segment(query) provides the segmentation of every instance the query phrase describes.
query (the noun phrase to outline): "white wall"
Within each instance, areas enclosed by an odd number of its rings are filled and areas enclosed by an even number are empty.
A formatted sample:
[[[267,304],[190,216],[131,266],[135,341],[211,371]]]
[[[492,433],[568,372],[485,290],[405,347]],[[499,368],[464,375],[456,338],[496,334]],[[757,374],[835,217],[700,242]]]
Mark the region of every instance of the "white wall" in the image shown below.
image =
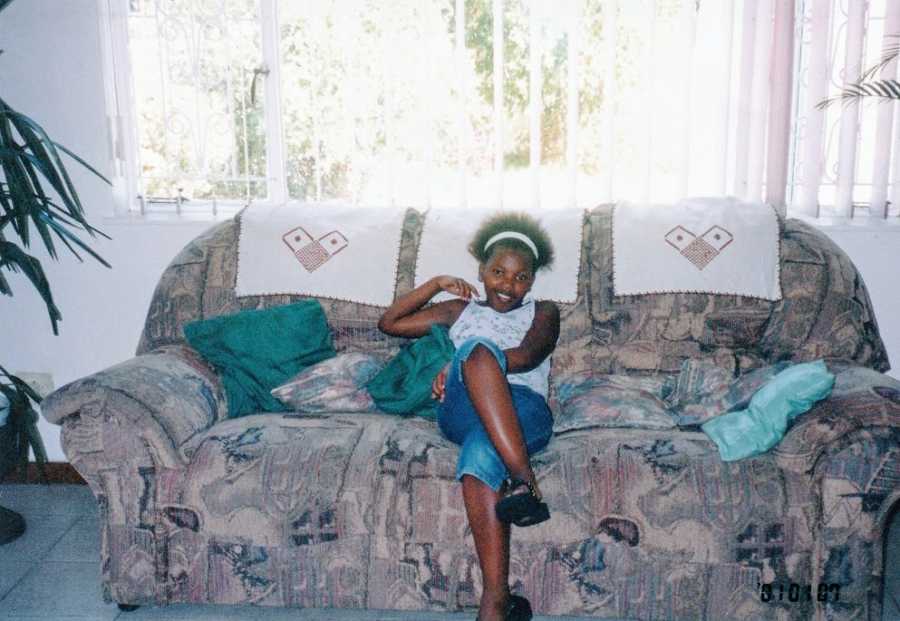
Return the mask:
[[[186,243],[207,228],[211,223],[133,225],[103,220],[111,211],[112,198],[110,188],[74,164],[69,168],[86,208],[89,222],[114,239],[92,241],[91,246],[114,267],[110,271],[88,258],[81,264],[62,246],[59,264],[49,259],[37,245],[31,249],[41,259],[64,319],[60,324],[60,336],[53,336],[44,304],[21,274],[9,277],[16,297],[0,297],[0,364],[13,371],[51,372],[57,387],[127,359],[134,354],[154,286],[166,265]],[[15,0],[0,16],[0,87],[0,97],[44,126],[50,135],[108,175],[111,171],[106,127],[96,0]],[[860,269],[868,286],[892,360],[900,368],[900,296],[896,271],[900,268],[900,229],[879,232],[835,231],[828,233],[845,248]],[[57,427],[41,421],[41,429],[51,460],[64,461]]]
[[[856,226],[823,229],[849,256],[859,271],[866,285],[874,307],[879,330],[888,352],[889,360],[893,368],[889,371],[890,375],[900,379],[900,220],[888,226],[874,227],[866,231]]]
[[[51,372],[56,387],[122,361],[134,355],[153,289],[163,269],[182,247],[212,223],[194,223],[159,225],[130,225],[103,221],[112,211],[111,188],[74,163],[68,167],[92,225],[110,236],[112,240],[82,236],[113,268],[107,269],[86,255],[82,264],[63,245],[58,243],[59,263],[49,259],[39,238],[32,243],[31,252],[41,260],[63,319],[59,326],[59,336],[54,336],[45,305],[22,274],[8,275],[15,297],[0,296],[0,364],[11,371]],[[52,138],[71,149],[105,175],[111,174],[109,155],[96,0],[15,0],[0,16],[0,92],[0,98],[40,123]],[[59,427],[40,421],[50,460],[66,461],[59,444]]]

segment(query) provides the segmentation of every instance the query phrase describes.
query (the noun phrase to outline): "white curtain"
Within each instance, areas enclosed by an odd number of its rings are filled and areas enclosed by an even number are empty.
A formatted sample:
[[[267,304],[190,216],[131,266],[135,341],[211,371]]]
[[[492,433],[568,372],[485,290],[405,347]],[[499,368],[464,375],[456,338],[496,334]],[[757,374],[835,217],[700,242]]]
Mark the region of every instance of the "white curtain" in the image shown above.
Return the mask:
[[[797,36],[800,56],[792,162],[789,189],[791,206],[802,215],[850,217],[867,211],[874,218],[896,215],[900,199],[900,122],[895,121],[898,104],[873,98],[836,103],[822,110],[816,105],[824,99],[837,96],[841,89],[858,81],[863,72],[881,59],[883,50],[900,42],[900,2],[893,0],[808,0],[803,3]],[[894,60],[874,75],[873,79],[897,79],[897,64]]]
[[[429,145],[392,158],[390,193],[361,201],[469,206],[538,206],[549,208],[625,199],[647,202],[671,202],[687,196],[727,194],[784,205],[792,91],[794,0],[667,0],[563,0],[556,2],[513,0],[485,0],[481,3],[490,18],[493,37],[488,80],[474,68],[480,57],[460,32],[479,25],[464,19],[465,1],[455,0],[455,36],[432,38],[426,49],[433,63],[443,47],[452,47],[454,82],[451,88],[433,83],[435,72],[419,72],[418,109],[427,115],[415,136],[393,124],[388,142]],[[442,159],[433,146],[447,139],[455,141],[454,157]],[[404,50],[390,50],[392,75],[402,74]],[[448,100],[455,110],[441,123]],[[493,88],[490,98],[483,96],[486,84]],[[394,101],[404,96],[393,91],[387,98]]]

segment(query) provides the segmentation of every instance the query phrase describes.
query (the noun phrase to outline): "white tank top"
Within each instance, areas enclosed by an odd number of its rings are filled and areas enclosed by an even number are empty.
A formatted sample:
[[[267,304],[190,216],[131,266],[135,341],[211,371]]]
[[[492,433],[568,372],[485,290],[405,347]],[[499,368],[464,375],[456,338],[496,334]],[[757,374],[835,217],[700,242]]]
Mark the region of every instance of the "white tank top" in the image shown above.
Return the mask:
[[[535,312],[535,301],[527,296],[520,307],[505,313],[499,313],[487,305],[481,305],[474,301],[470,302],[450,328],[449,335],[456,348],[460,347],[463,342],[474,337],[482,337],[492,340],[502,351],[519,346],[533,323]],[[526,372],[507,374],[507,380],[512,384],[524,385],[546,398],[548,393],[548,380],[551,356],[547,356],[538,367]]]

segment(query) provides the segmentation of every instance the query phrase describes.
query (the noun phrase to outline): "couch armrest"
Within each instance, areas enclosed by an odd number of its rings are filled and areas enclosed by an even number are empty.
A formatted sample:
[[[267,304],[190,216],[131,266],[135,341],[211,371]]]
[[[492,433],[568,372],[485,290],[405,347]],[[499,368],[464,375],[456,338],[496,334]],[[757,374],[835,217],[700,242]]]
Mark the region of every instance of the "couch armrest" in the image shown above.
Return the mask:
[[[187,442],[216,423],[226,412],[224,392],[217,374],[194,351],[182,344],[160,348],[66,385],[48,396],[41,404],[42,413],[49,421],[62,425],[62,447],[74,468],[84,477],[97,499],[100,511],[101,537],[101,575],[105,598],[125,603],[162,603],[166,602],[165,584],[158,579],[165,565],[160,552],[166,549],[159,537],[159,500],[172,479],[178,479],[187,464]]]
[[[796,491],[807,490],[814,501],[804,507],[804,514],[811,524],[813,550],[810,584],[840,585],[840,603],[827,602],[822,609],[823,618],[844,617],[847,610],[858,608],[867,619],[881,616],[882,580],[885,563],[884,546],[889,516],[900,495],[896,472],[900,472],[900,381],[869,369],[848,366],[832,369],[837,377],[832,395],[798,418],[775,449],[775,458],[783,468],[799,474],[806,484],[800,483]]]
[[[851,444],[868,438],[900,436],[900,381],[871,369],[855,366],[842,366],[832,369],[836,377],[835,385],[831,395],[794,420],[781,442],[772,450],[780,466],[794,472],[811,476],[822,476],[816,470],[831,457]]]
[[[68,457],[74,461],[68,450],[81,451],[81,444],[89,452],[100,450],[111,454],[119,452],[119,444],[129,444],[136,436],[154,452],[159,466],[173,466],[184,460],[184,455],[178,455],[185,443],[198,433],[207,429],[226,415],[226,403],[221,381],[215,372],[194,350],[181,344],[163,347],[70,383],[50,394],[41,404],[41,412],[48,421],[62,425],[69,440],[64,445]],[[93,418],[97,428],[91,437],[66,432],[84,426],[86,416]]]

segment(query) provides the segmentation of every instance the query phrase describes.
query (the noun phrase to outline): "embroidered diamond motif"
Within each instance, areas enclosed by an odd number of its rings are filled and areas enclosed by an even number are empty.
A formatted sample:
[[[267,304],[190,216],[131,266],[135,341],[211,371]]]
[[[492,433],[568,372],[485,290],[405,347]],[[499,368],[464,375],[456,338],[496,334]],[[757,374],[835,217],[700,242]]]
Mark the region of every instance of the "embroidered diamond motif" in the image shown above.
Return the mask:
[[[665,237],[666,242],[675,248],[680,252],[683,252],[688,245],[696,238],[696,235],[679,225],[670,231]]]
[[[700,237],[680,225],[668,232],[664,238],[667,243],[677,250],[686,258],[694,264],[698,269],[702,270],[714,259],[719,255],[722,250],[734,240],[734,236],[723,228],[717,225],[710,228]]]
[[[329,255],[320,242],[312,242],[299,249],[296,253],[296,257],[308,272],[312,272],[323,265],[329,258]]]
[[[721,251],[726,246],[732,242],[734,238],[732,234],[718,225],[712,227],[705,233],[701,237],[714,247],[717,251]]]
[[[689,260],[701,270],[705,268],[720,252],[702,238],[697,238],[682,251],[682,255]]]
[[[312,273],[349,245],[349,240],[340,231],[331,231],[315,240],[303,227],[298,227],[282,235],[282,239],[307,272]]]

